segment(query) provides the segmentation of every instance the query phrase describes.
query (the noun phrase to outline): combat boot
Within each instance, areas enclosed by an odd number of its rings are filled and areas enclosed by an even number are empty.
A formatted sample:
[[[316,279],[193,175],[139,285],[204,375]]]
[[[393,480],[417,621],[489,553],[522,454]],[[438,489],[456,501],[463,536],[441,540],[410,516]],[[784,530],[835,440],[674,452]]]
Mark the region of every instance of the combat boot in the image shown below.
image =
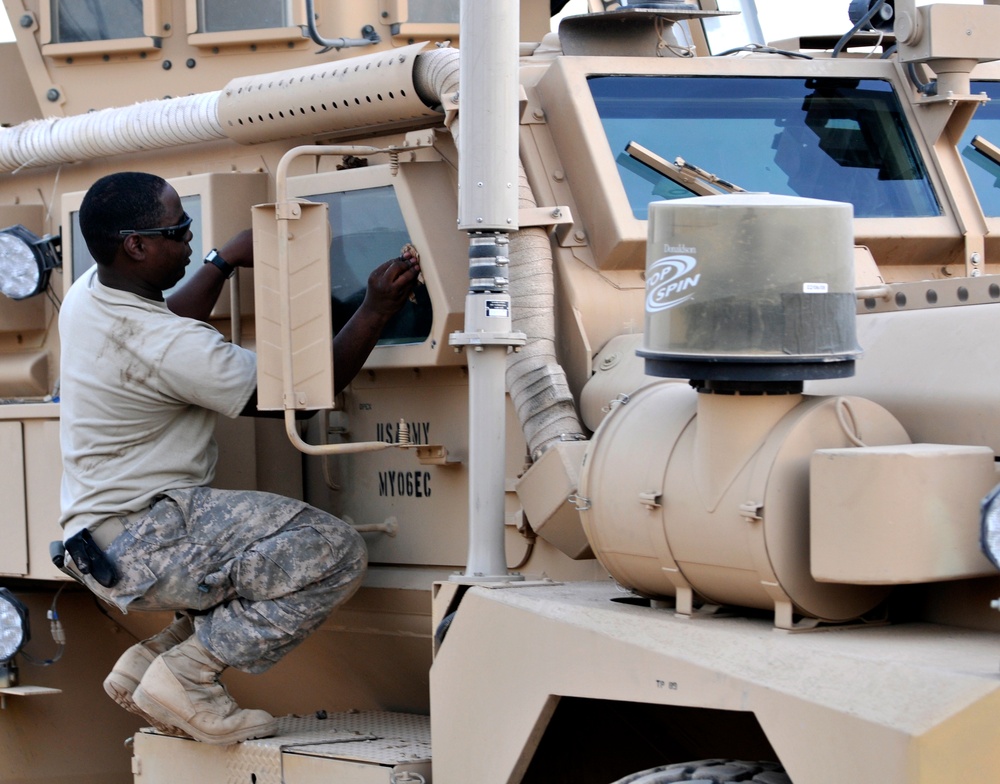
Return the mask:
[[[263,710],[241,710],[217,678],[226,666],[211,654],[193,634],[190,638],[157,657],[147,670],[133,696],[135,704],[146,714],[164,724],[178,728],[198,740],[206,743],[222,745],[235,743],[252,738],[274,735],[277,727],[275,719]]]
[[[141,717],[160,732],[173,735],[182,734],[178,729],[165,725],[149,716],[135,705],[133,695],[147,669],[157,656],[189,638],[193,632],[193,624],[189,616],[183,614],[159,633],[132,646],[123,653],[104,682],[104,688],[108,695],[123,708]]]

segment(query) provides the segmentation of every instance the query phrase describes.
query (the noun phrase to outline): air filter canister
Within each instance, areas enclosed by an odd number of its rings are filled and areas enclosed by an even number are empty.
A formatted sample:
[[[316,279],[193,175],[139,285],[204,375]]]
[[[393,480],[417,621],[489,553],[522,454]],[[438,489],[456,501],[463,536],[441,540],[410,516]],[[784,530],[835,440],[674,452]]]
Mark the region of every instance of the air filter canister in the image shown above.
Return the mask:
[[[851,204],[766,194],[732,194],[653,203],[649,205],[644,346],[637,353],[644,358],[647,375],[681,378],[741,381],[790,381],[851,376],[858,349],[855,322],[853,209]]]

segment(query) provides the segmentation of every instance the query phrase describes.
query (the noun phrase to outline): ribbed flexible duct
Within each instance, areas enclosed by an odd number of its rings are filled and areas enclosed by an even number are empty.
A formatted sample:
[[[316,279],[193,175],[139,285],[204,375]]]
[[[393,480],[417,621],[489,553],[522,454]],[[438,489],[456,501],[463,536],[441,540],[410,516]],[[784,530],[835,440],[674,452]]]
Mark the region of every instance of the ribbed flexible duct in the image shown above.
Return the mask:
[[[555,354],[554,293],[553,262],[549,237],[542,228],[524,228],[512,235],[510,242],[510,292],[512,303],[512,329],[524,333],[527,338],[525,345],[517,352],[509,353],[507,361],[506,384],[520,421],[532,460],[537,460],[548,447],[561,440],[586,440],[563,368],[558,364]],[[537,206],[522,165],[519,169],[519,207],[523,209]]]
[[[549,238],[541,228],[525,228],[511,235],[509,248],[510,268],[510,294],[512,302],[512,330],[526,334],[527,342],[519,351],[508,355],[506,377],[507,388],[520,420],[531,458],[536,461],[552,444],[561,440],[581,440],[586,438],[563,370],[556,360],[555,346],[553,262]],[[421,53],[414,72],[414,83],[420,96],[429,104],[441,103],[443,97],[456,93],[459,87],[459,52],[451,48]],[[533,208],[537,205],[522,165],[519,169],[519,208]],[[451,131],[460,150],[459,121],[451,124]]]
[[[191,96],[146,102],[123,108],[111,108],[76,116],[29,121],[11,129],[0,129],[0,169],[9,172],[25,166],[42,166],[94,159],[226,138],[217,117],[218,93],[206,93]]]

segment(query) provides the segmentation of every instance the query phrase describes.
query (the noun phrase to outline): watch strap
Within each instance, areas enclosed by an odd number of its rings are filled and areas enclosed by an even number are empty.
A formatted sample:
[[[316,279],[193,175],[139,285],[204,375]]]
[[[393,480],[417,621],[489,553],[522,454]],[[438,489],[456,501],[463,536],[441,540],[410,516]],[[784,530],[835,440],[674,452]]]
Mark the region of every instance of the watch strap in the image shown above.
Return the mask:
[[[220,270],[226,278],[230,278],[235,272],[236,268],[232,265],[225,261],[216,249],[212,249],[206,256],[204,260],[204,264],[212,264]]]

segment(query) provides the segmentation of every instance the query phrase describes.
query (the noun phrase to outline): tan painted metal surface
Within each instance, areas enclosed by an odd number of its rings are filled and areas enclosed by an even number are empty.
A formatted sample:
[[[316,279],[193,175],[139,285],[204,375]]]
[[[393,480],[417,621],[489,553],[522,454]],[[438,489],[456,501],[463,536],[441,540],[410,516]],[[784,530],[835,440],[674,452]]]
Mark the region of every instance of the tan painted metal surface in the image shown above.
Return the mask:
[[[521,0],[518,94],[519,153],[528,203],[516,216],[543,260],[512,258],[551,283],[551,296],[528,285],[510,306],[551,315],[553,352],[585,431],[535,455],[511,397],[502,416],[506,448],[495,458],[507,565],[526,581],[476,589],[450,579],[464,568],[469,544],[469,346],[450,345],[465,323],[469,238],[457,226],[460,163],[478,141],[459,129],[463,96],[483,85],[458,85],[458,5],[410,0],[316,1],[317,25],[325,38],[357,38],[368,25],[380,42],[324,52],[306,36],[305,0],[288,2],[286,25],[264,29],[205,30],[196,0],[144,0],[137,35],[111,40],[57,41],[56,2],[3,0],[18,41],[1,45],[0,228],[21,224],[37,234],[62,234],[64,262],[44,295],[17,302],[0,296],[1,581],[30,605],[33,655],[46,658],[52,649],[46,614],[56,599],[68,636],[63,658],[38,669],[17,656],[23,686],[59,689],[57,694],[7,696],[0,717],[0,782],[284,781],[290,784],[405,782],[536,784],[564,775],[596,784],[691,753],[778,759],[796,784],[984,782],[997,781],[1000,644],[1000,579],[978,552],[978,501],[994,482],[1000,444],[1000,217],[972,173],[978,159],[958,144],[970,123],[994,110],[972,85],[1000,82],[997,3],[923,9],[898,54],[882,60],[859,47],[832,58],[836,36],[806,57],[761,53],[707,58],[710,37],[697,21],[718,6],[706,0],[690,16],[697,57],[683,56],[681,31],[634,21],[627,11],[578,23],[569,57],[549,30],[549,3]],[[80,201],[95,178],[122,169],[152,170],[168,179],[199,217],[193,262],[258,217],[259,269],[241,271],[212,314],[221,333],[260,352],[262,400],[269,408],[330,406],[295,432],[311,446],[411,442],[365,454],[301,455],[277,420],[221,422],[218,486],[255,488],[298,496],[363,527],[372,565],[363,588],[299,649],[262,677],[227,671],[224,679],[239,703],[281,714],[283,732],[243,768],[229,764],[253,749],[221,749],[147,733],[103,694],[100,683],[120,652],[166,623],[163,617],[100,607],[50,563],[47,544],[59,536],[58,302],[89,260],[75,224]],[[697,394],[686,382],[647,376],[643,358],[649,224],[624,181],[634,162],[609,143],[609,108],[594,101],[591,78],[606,76],[791,85],[886,88],[898,102],[898,114],[871,127],[905,129],[907,160],[922,173],[932,207],[924,215],[854,215],[836,259],[853,255],[859,356],[853,377],[806,381],[803,395]],[[312,200],[310,232],[292,228],[288,256],[302,290],[318,291],[307,341],[323,355],[333,329],[327,313],[327,233],[358,257],[397,255],[404,238],[420,250],[424,283],[413,329],[378,347],[351,386],[334,397],[328,367],[299,355],[290,397],[282,320],[305,320],[305,310],[283,303],[277,217],[301,200]],[[872,163],[874,141],[858,142],[855,112],[788,133],[787,107],[735,144],[746,164],[778,154],[786,167],[825,129],[825,186]],[[321,709],[346,732],[395,738],[401,756],[390,761],[307,747]],[[727,138],[719,124],[687,135],[720,138],[694,163],[727,180]],[[626,741],[647,725],[671,740],[651,761]],[[414,733],[368,732],[401,712],[414,717]],[[280,186],[279,162],[297,146],[354,152],[294,157]],[[774,235],[772,252],[793,269],[800,249]],[[546,381],[524,398],[538,406],[555,393]],[[382,197],[343,219],[342,206],[373,194]],[[919,80],[947,88],[936,96],[920,93],[909,71]],[[837,284],[850,289],[851,275],[838,266]],[[669,163],[686,150],[655,149]],[[320,243],[299,255],[306,232]],[[712,95],[703,105],[739,106]],[[836,630],[806,634],[822,620]]]
[[[986,447],[954,446],[931,444],[815,450],[810,465],[810,563],[813,576],[822,581],[883,584],[900,584],[993,575],[996,569],[983,555],[977,530],[980,513],[979,502],[999,481],[992,451]]]
[[[996,724],[988,718],[1000,705],[995,634],[918,624],[805,635],[776,634],[768,621],[741,618],[685,619],[669,611],[614,603],[624,597],[608,584],[473,589],[466,597],[432,669],[432,723],[437,781],[515,782],[527,766],[556,703],[570,696],[691,707],[709,704],[730,711],[754,713],[796,784],[823,784],[840,779],[889,782],[993,781],[1000,762],[1000,740]],[[469,704],[491,716],[491,722],[471,725],[464,714]],[[476,663],[486,657],[494,663],[493,677],[483,677]],[[531,661],[531,667],[517,667],[520,660]]]

